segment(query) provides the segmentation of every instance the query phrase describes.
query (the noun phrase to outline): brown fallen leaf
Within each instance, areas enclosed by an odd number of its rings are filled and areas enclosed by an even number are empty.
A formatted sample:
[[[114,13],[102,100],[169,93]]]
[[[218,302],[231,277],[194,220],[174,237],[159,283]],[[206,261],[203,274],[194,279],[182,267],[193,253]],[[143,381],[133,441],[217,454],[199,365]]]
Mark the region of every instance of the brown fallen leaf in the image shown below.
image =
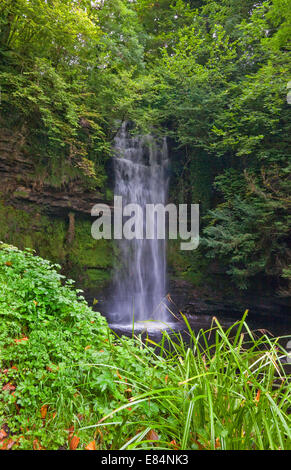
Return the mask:
[[[170,443],[170,444],[174,449],[175,450],[179,450],[179,446],[176,441],[177,440],[172,440]]]
[[[261,391],[259,388],[255,398],[256,405],[256,407],[260,399]]]
[[[28,341],[28,337],[22,337],[24,338],[14,339],[15,344],[16,343],[20,343],[24,341]]]
[[[150,430],[147,434],[146,436],[147,440],[159,440],[159,436],[158,435],[154,430]]]
[[[12,445],[16,444],[16,441],[12,441],[14,440],[10,438],[10,439],[7,440],[3,442],[3,446],[2,444],[1,450],[9,450],[14,446]]]
[[[45,448],[41,446],[41,445],[38,440],[39,439],[35,439],[33,442],[33,450],[38,450],[36,451],[45,450]]]
[[[80,440],[81,439],[77,436],[73,436],[70,442],[70,446],[69,444],[70,450],[76,450],[77,446],[78,447]]]
[[[1,429],[0,432],[0,440],[3,440],[6,436],[7,438],[7,432],[3,429]]]
[[[16,387],[10,383],[7,384],[2,387],[3,392],[4,391],[12,391],[16,390]]]
[[[44,419],[46,418],[48,407],[48,405],[44,405],[42,406],[40,412],[41,410],[41,418]]]
[[[33,450],[40,450],[40,445],[38,439],[34,439],[33,444]]]
[[[67,431],[69,432],[68,436],[68,440],[69,442],[72,438],[74,433],[74,425],[72,425]]]
[[[91,442],[85,447],[85,450],[96,450],[96,444],[95,440]]]

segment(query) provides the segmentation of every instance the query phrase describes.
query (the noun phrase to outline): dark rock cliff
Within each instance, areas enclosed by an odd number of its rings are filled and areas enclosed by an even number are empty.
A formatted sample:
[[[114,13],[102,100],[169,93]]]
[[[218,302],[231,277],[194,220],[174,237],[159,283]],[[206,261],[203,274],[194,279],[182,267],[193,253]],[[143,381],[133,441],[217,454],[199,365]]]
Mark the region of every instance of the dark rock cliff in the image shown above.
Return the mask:
[[[106,202],[104,196],[100,190],[87,190],[81,178],[76,178],[72,181],[67,181],[59,187],[52,186],[46,180],[43,174],[36,175],[36,166],[37,162],[24,151],[25,138],[21,132],[17,133],[4,129],[0,130],[0,166],[1,186],[0,191],[2,198],[9,204],[18,209],[29,210],[34,207],[38,206],[41,211],[48,215],[55,216],[64,216],[72,211],[82,215],[90,217],[92,207],[99,202]]]
[[[43,164],[40,166],[37,158],[28,151],[25,133],[21,131],[9,130],[2,127],[0,134],[0,240],[14,244],[21,248],[33,248],[40,255],[62,265],[64,274],[74,278],[81,287],[100,290],[109,282],[111,276],[112,258],[112,247],[110,242],[105,240],[96,241],[91,236],[91,210],[94,205],[100,202],[107,203],[105,193],[98,189],[88,189],[81,174],[75,171],[68,178],[65,174],[55,185],[51,181],[50,169]],[[68,162],[66,170],[72,170]]]

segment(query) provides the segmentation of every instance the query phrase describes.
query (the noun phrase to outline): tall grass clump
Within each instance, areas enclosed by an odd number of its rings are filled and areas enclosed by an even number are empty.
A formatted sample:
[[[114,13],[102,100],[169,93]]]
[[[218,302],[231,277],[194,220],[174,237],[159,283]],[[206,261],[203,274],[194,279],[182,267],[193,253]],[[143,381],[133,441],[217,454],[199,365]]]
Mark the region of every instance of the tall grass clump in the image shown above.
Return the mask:
[[[182,449],[242,450],[291,449],[290,415],[290,378],[286,370],[286,352],[277,338],[271,338],[262,332],[258,336],[250,330],[246,322],[247,311],[241,320],[225,331],[215,317],[211,329],[195,334],[186,317],[182,316],[188,329],[189,341],[186,343],[181,334],[165,331],[159,345],[148,339],[144,345],[139,338],[141,348],[147,351],[145,366],[163,363],[166,371],[160,386],[154,389],[140,377],[131,374],[127,379],[139,392],[129,399],[129,403],[118,408],[103,418],[95,427],[100,429],[104,426],[111,426],[110,422],[118,422],[118,416],[127,408],[131,410],[131,417],[137,416],[142,417],[141,408],[145,405],[157,407],[159,411],[151,418],[128,420],[119,423],[124,429],[125,440],[119,448],[126,449]]]

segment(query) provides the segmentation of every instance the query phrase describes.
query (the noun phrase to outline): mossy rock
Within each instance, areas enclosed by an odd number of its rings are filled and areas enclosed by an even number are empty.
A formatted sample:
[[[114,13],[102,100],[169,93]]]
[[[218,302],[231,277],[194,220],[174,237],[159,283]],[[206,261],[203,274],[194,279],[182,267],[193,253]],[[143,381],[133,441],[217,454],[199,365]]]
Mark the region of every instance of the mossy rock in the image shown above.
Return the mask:
[[[66,219],[48,217],[41,214],[36,210],[30,213],[12,207],[0,202],[0,239],[5,244],[11,244],[15,245],[21,249],[30,248],[35,250],[38,255],[55,263],[61,264],[63,268],[63,273],[75,280],[79,286],[85,289],[99,289],[105,286],[110,281],[113,262],[113,253],[112,242],[107,240],[94,240],[91,235],[91,221],[76,217],[74,238],[71,244],[67,244],[67,234],[70,222]]]

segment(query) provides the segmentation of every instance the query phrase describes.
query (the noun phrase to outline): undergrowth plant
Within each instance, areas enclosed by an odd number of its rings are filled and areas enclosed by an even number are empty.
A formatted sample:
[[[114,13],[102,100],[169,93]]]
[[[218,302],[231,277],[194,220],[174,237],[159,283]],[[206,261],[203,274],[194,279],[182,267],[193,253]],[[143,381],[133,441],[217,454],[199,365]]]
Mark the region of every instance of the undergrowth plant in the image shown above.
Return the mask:
[[[34,255],[30,250],[22,251],[1,243],[0,248],[0,426],[14,443],[13,448],[40,448],[57,449],[61,447],[67,448],[71,437],[81,424],[91,424],[122,403],[127,403],[127,385],[119,383],[118,369],[126,366],[128,370],[145,377],[155,385],[155,371],[144,371],[144,363],[142,359],[147,353],[134,347],[132,339],[124,340],[122,346],[110,332],[105,319],[98,313],[92,311],[81,295],[81,291],[74,288],[72,280],[67,280],[57,272],[60,267]],[[110,447],[116,431],[103,432],[101,446]],[[90,436],[88,432],[80,432],[80,448],[87,443]],[[90,366],[97,362],[104,362],[106,366],[111,365],[112,369],[106,367],[98,368]],[[123,414],[129,414],[126,409]]]
[[[290,449],[290,382],[285,363],[287,354],[277,338],[270,338],[263,333],[256,337],[245,322],[246,316],[226,331],[215,318],[211,330],[194,333],[186,317],[182,315],[188,334],[188,340],[175,331],[164,331],[160,343],[138,336],[118,338],[109,328],[104,317],[90,309],[79,291],[74,288],[73,281],[66,279],[58,273],[59,267],[35,255],[29,250],[23,251],[0,242],[0,449],[83,449],[88,447],[101,450],[118,449],[284,449]]]
[[[100,429],[104,426],[110,426],[110,421],[116,425],[119,414],[129,406],[135,416],[140,414],[140,408],[146,403],[159,407],[160,412],[154,415],[154,419],[144,419],[139,421],[139,426],[129,420],[120,424],[128,429],[132,428],[131,438],[124,442],[120,449],[200,449],[242,450],[291,449],[290,412],[291,408],[290,391],[290,376],[287,372],[286,350],[280,345],[279,338],[270,338],[266,333],[257,335],[250,330],[246,322],[247,311],[242,319],[225,331],[215,317],[211,328],[207,331],[201,330],[197,335],[192,329],[186,317],[182,314],[188,333],[188,343],[180,333],[164,331],[162,341],[158,344],[149,339],[141,347],[148,352],[147,359],[161,360],[167,367],[167,373],[159,389],[152,390],[150,384],[143,380],[141,387],[136,381],[136,377],[131,375],[130,380],[139,390],[138,394],[129,399],[129,403],[120,407],[112,412],[95,426]]]

